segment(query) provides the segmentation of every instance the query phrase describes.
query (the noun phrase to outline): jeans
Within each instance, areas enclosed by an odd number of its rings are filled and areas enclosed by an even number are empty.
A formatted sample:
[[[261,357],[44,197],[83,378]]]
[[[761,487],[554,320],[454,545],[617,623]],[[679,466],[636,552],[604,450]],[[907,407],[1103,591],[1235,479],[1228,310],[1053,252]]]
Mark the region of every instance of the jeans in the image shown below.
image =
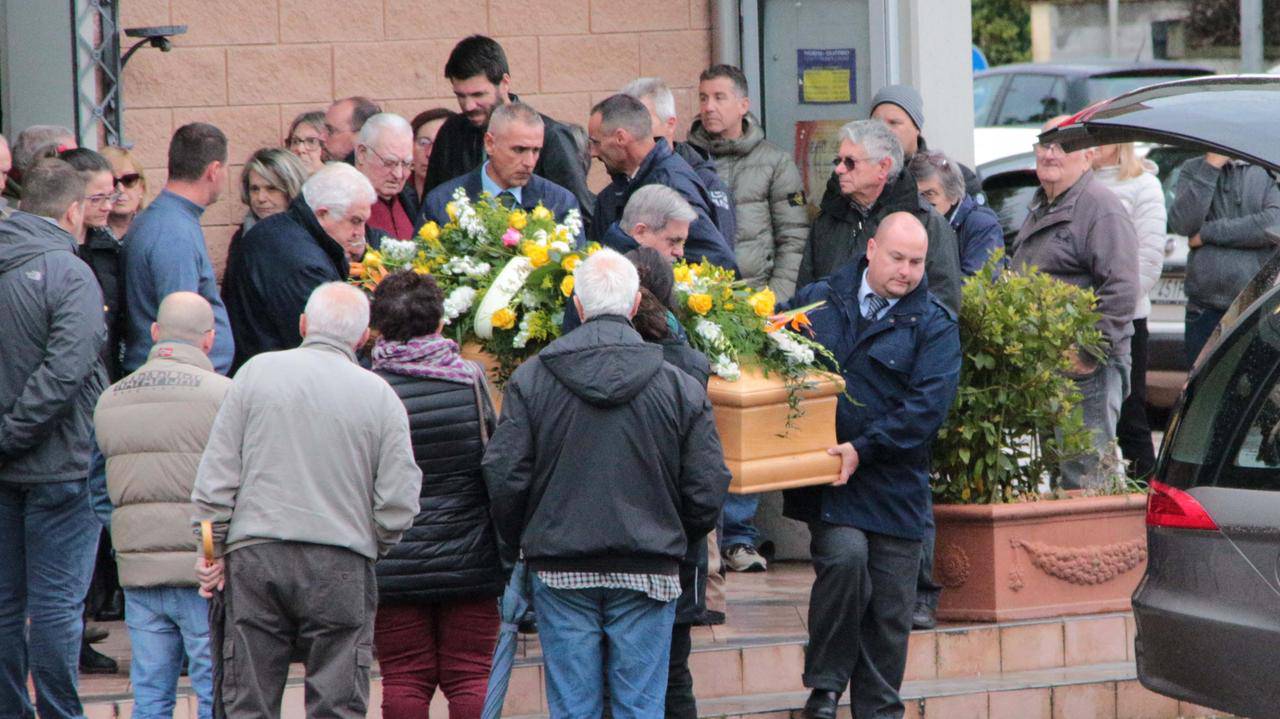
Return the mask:
[[[743,544],[755,547],[759,533],[752,523],[759,504],[759,494],[729,494],[723,508],[723,526],[720,543],[721,549],[725,549],[736,544]]]
[[[1107,478],[1100,470],[1101,459],[1113,450],[1112,445],[1116,438],[1116,430],[1122,404],[1129,391],[1130,356],[1123,355],[1109,358],[1103,362],[1090,374],[1076,379],[1076,386],[1082,397],[1080,405],[1083,413],[1083,423],[1092,435],[1093,450],[1082,456],[1067,460],[1061,463],[1062,486],[1066,489],[1077,489],[1097,487],[1103,484]]]
[[[1133,320],[1134,332],[1131,345],[1130,391],[1122,404],[1116,432],[1118,443],[1124,457],[1129,463],[1129,476],[1140,479],[1152,473],[1155,466],[1155,451],[1145,405],[1147,396],[1146,383],[1149,332],[1146,317]]]
[[[78,661],[83,629],[82,615],[101,527],[90,508],[86,480],[28,484],[0,481],[0,716],[32,718],[38,709],[41,719],[63,719],[84,716],[78,693]],[[27,691],[28,672],[36,690],[36,706],[32,707]]]
[[[921,544],[921,559],[917,581],[917,602],[926,602],[930,608],[936,610],[942,588],[933,578],[933,572],[936,538],[936,524],[932,510],[932,498],[930,494],[930,509],[926,512],[924,534]]]
[[[692,625],[683,623],[674,625],[668,665],[668,679],[666,692],[665,719],[698,719],[692,674],[689,666],[689,658],[691,650],[691,633]]]
[[[379,606],[375,620],[374,641],[383,680],[382,719],[418,719],[426,717],[437,686],[447,698],[450,719],[478,719],[481,715],[500,622],[497,599],[490,597],[428,604]]]
[[[812,689],[842,692],[849,686],[852,712],[859,719],[902,719],[906,709],[898,693],[904,676],[920,555],[920,542],[815,521],[810,523],[812,554],[816,578],[811,590],[808,620],[809,640],[805,650],[804,685]]]
[[[1207,308],[1188,302],[1185,313],[1184,346],[1189,366],[1193,366],[1202,349],[1208,342],[1217,326],[1225,314],[1225,310],[1219,310]]]
[[[126,604],[126,621],[133,652],[129,675],[135,703],[134,719],[167,719],[173,715],[176,701],[176,691],[184,650],[189,660],[189,678],[199,701],[198,719],[209,719],[212,715],[212,666],[211,662],[208,603],[194,587],[126,587],[124,591]]]
[[[598,719],[604,712],[604,683],[607,674],[612,718],[617,719],[660,719],[663,715],[676,601],[658,602],[639,592],[623,589],[601,588],[564,590],[548,587],[535,574],[533,580],[533,605],[539,621],[539,636],[543,652],[547,699],[552,719]]]
[[[110,530],[113,506],[109,497],[106,480],[106,459],[98,447],[95,439],[91,460],[88,482],[90,504],[96,516],[106,530]]]

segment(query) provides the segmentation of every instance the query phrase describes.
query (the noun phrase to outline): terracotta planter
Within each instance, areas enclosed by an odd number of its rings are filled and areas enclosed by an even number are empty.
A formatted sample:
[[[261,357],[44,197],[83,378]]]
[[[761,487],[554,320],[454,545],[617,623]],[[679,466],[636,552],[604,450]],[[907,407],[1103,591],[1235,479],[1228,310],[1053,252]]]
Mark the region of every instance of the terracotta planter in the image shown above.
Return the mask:
[[[843,390],[843,381],[836,375],[814,375],[815,386],[802,391],[800,405],[804,413],[787,432],[788,396],[781,379],[764,377],[756,370],[744,368],[742,377],[734,383],[712,376],[708,386],[726,462],[733,476],[730,492],[743,494],[830,483],[838,478],[840,460],[825,453],[828,448],[835,445],[835,415],[838,396]]]
[[[937,528],[934,579],[943,586],[937,618],[954,621],[1000,621],[1129,610],[1131,596],[1144,571],[1147,559],[1144,494],[1083,497],[1005,505],[934,505]]]

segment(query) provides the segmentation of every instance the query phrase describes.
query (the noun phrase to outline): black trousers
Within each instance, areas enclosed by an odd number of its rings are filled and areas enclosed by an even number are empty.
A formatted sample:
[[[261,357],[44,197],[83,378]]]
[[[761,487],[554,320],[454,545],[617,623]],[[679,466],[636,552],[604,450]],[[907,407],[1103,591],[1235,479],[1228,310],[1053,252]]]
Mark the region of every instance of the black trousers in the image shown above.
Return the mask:
[[[922,543],[814,520],[811,524],[811,550],[816,576],[811,591],[808,622],[809,638],[805,654],[804,686],[814,689],[842,692],[849,687],[853,715],[861,719],[900,719],[906,710],[898,693],[903,679]]]
[[[693,687],[693,679],[689,666],[689,659],[691,648],[691,624],[675,624],[673,628],[669,664],[668,683],[665,704],[665,719],[697,719],[697,710]]]
[[[1129,462],[1128,474],[1134,478],[1144,478],[1154,471],[1156,459],[1152,439],[1152,432],[1146,412],[1148,349],[1149,332],[1146,318],[1133,320],[1134,331],[1131,346],[1131,370],[1130,393],[1123,402],[1117,424],[1117,442],[1124,458]]]

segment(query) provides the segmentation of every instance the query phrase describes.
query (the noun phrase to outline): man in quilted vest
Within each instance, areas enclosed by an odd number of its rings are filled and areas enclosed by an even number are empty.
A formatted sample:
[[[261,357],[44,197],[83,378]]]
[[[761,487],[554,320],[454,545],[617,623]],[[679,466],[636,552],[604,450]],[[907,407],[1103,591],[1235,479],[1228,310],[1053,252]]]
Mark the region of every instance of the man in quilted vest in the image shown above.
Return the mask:
[[[197,467],[216,414],[232,381],[216,373],[207,355],[214,344],[214,313],[207,300],[192,292],[174,292],[163,299],[150,332],[154,344],[144,365],[109,388],[98,401],[95,418],[98,441],[107,460],[107,486],[113,507],[111,529],[121,583],[126,597],[126,619],[133,650],[130,677],[134,693],[135,717],[172,716],[183,653],[188,656],[190,680],[199,700],[199,718],[208,719],[212,711],[212,676],[207,603],[200,595],[192,564],[197,547],[191,528],[191,498]]]

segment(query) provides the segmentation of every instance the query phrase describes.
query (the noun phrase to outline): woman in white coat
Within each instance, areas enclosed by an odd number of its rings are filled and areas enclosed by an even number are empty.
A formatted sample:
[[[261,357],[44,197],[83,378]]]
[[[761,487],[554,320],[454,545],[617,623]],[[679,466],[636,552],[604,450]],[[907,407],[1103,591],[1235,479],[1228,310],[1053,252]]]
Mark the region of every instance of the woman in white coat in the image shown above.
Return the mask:
[[[1133,321],[1131,391],[1123,403],[1117,429],[1117,440],[1124,458],[1129,461],[1129,475],[1139,479],[1154,471],[1155,457],[1150,428],[1145,411],[1148,333],[1147,319],[1151,311],[1150,293],[1161,275],[1167,239],[1167,214],[1162,187],[1157,177],[1157,165],[1138,156],[1132,143],[1101,146],[1094,152],[1093,167],[1096,179],[1112,190],[1121,200],[1131,219],[1139,242],[1137,248],[1140,290]]]

